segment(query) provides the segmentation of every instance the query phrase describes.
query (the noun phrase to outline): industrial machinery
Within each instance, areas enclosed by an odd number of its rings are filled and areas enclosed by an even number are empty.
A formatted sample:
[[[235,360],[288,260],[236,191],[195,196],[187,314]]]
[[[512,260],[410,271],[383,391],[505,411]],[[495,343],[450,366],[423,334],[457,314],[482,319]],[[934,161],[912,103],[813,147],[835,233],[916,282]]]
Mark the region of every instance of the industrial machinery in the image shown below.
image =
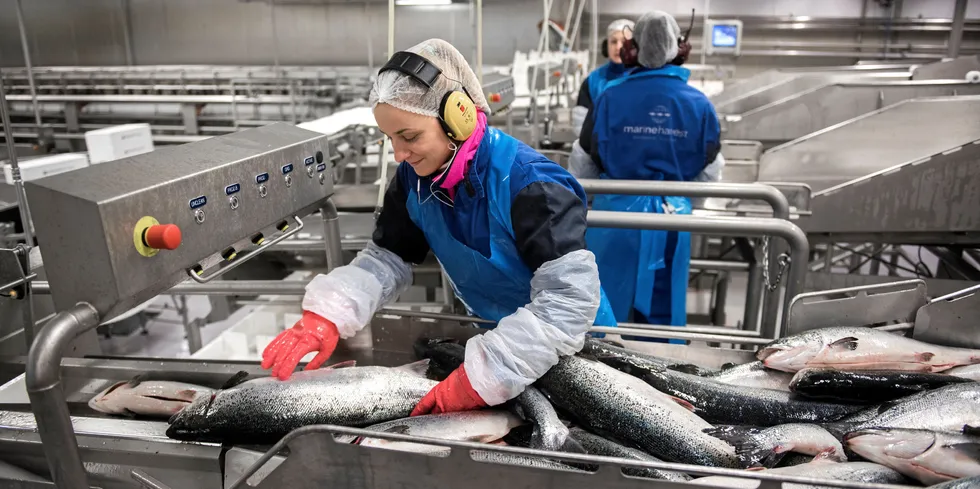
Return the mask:
[[[3,321],[20,320],[23,331],[0,340],[0,351],[17,353],[12,344],[31,345],[29,356],[5,356],[0,372],[8,382],[0,388],[0,455],[0,479],[28,487],[151,488],[376,486],[395,483],[410,487],[444,486],[480,473],[476,487],[536,484],[594,488],[598,476],[605,488],[659,487],[658,483],[621,477],[617,468],[644,464],[702,475],[717,474],[782,481],[774,475],[664,463],[660,465],[460,442],[431,442],[453,448],[451,457],[421,463],[418,455],[334,443],[332,433],[367,435],[362,429],[314,425],[293,431],[272,448],[175,442],[165,436],[166,422],[109,418],[86,407],[91,396],[111,383],[138,375],[218,387],[242,369],[252,377],[268,375],[254,362],[103,357],[94,338],[95,327],[160,294],[257,297],[255,304],[276,304],[297,310],[306,280],[215,280],[268,252],[319,255],[328,270],[345,262],[344,253],[362,249],[370,232],[377,179],[386,159],[379,135],[369,124],[318,119],[298,127],[284,122],[227,134],[27,182],[27,191],[38,247],[23,245],[0,251],[0,289],[17,292],[3,301]],[[744,313],[736,327],[714,313],[706,326],[675,327],[624,323],[617,328],[593,327],[591,332],[679,339],[707,343],[709,347],[633,342],[631,347],[708,366],[749,362],[753,353],[743,348],[825,324],[877,325],[941,344],[978,347],[957,318],[971,317],[977,306],[974,288],[961,287],[951,296],[939,282],[918,280],[809,293],[814,263],[810,243],[975,243],[974,209],[942,209],[928,195],[971,201],[979,125],[963,124],[979,113],[971,96],[908,99],[763,153],[759,140],[729,140],[722,147],[732,162],[728,176],[748,183],[581,181],[588,194],[683,195],[710,199],[692,216],[592,211],[587,217],[589,226],[686,231],[716,239],[691,261],[693,276],[716,273],[714,299],[723,305],[731,273],[747,274]],[[426,308],[397,304],[378,313],[364,331],[342,345],[332,358],[368,365],[398,365],[414,360],[411,344],[423,335],[467,339],[482,330],[459,325],[486,321],[459,313],[437,263],[424,263],[414,270],[426,292]],[[557,458],[613,467],[588,475],[481,462],[467,455],[474,449],[531,457]],[[484,88],[491,104],[508,107],[508,78],[487,77]],[[22,303],[51,294],[56,314],[38,321]],[[904,140],[875,160],[866,149],[896,138]],[[914,133],[925,114],[944,135]],[[309,215],[319,211],[324,227],[310,234]],[[930,220],[911,224],[891,214],[908,213]],[[371,433],[376,437],[420,442],[410,435]],[[844,148],[854,152],[853,159],[841,159]],[[445,294],[441,303],[433,295],[438,288]]]
[[[812,192],[808,213],[801,215],[799,221],[818,255],[811,264],[805,289],[816,290],[882,283],[900,277],[923,277],[934,291],[940,294],[962,289],[980,281],[975,195],[969,190],[977,184],[971,170],[980,158],[973,149],[980,136],[977,96],[980,84],[969,82],[964,75],[978,67],[978,57],[969,56],[916,67],[889,67],[857,66],[844,70],[766,72],[715,97],[715,101],[733,112],[723,116],[724,136],[739,139],[723,141],[722,152],[735,164],[725,169],[726,182],[797,182],[807,185]],[[898,75],[910,80],[881,80]],[[924,262],[936,261],[932,268]]]
[[[31,85],[25,69],[5,69],[2,78],[11,108],[14,136],[18,142],[33,142],[40,135],[36,126],[42,125],[50,130],[59,147],[78,150],[85,131],[128,122],[148,122],[152,125],[155,144],[180,144],[235,131],[242,127],[256,127],[279,121],[299,122],[324,116],[351,103],[366,99],[370,89],[370,74],[367,67],[316,67],[222,66],[197,65],[193,66],[168,66],[35,68],[32,72],[35,83]],[[36,105],[31,95],[32,88],[36,93]]]
[[[214,445],[177,443],[163,437],[164,423],[133,420],[110,420],[80,407],[93,392],[110,382],[146,372],[155,377],[218,386],[243,366],[209,362],[92,357],[99,352],[87,339],[98,324],[159,293],[190,294],[253,294],[302,295],[304,282],[211,280],[304,229],[303,217],[319,208],[326,224],[321,245],[326,251],[328,268],[339,263],[340,241],[336,210],[329,199],[333,192],[332,180],[323,176],[335,150],[327,136],[284,124],[275,124],[99,165],[29,183],[28,191],[37,225],[37,235],[50,282],[31,282],[32,293],[51,293],[59,311],[34,338],[26,363],[26,376],[18,376],[0,390],[8,409],[0,414],[0,452],[8,463],[51,478],[59,487],[130,487],[156,480],[160,487],[219,487],[253,471],[261,454],[240,446],[227,451]],[[715,235],[775,236],[788,241],[793,263],[805,263],[809,248],[801,230],[784,219],[789,208],[782,194],[764,185],[734,185],[670,187],[669,182],[650,182],[631,188],[604,188],[605,182],[589,183],[592,192],[661,193],[723,196],[765,199],[779,218],[734,218],[594,212],[589,215],[590,226],[672,229]],[[368,329],[334,355],[385,366],[405,362],[413,339],[423,335],[470,336],[480,330],[458,328],[457,323],[482,320],[466,316],[383,309]],[[624,324],[612,332],[706,341],[758,344],[769,341],[761,332],[706,327],[681,330],[672,327]],[[800,289],[804,268],[792,265],[784,297],[793,297]],[[739,350],[714,351],[718,364],[746,356]],[[524,468],[493,467],[503,477],[525,478]],[[308,428],[285,439],[297,454],[303,451],[293,439],[325,428]],[[243,367],[253,375],[264,375],[254,364]],[[310,468],[312,480],[330,477]],[[698,355],[698,351],[682,349],[674,355]],[[284,461],[283,469],[300,460]],[[278,485],[274,477],[263,484]]]
[[[778,70],[768,71],[735,85],[712,98],[722,123],[723,137],[727,139],[759,141],[768,147],[791,141],[879,109],[910,99],[926,97],[974,95],[980,94],[980,85],[967,79],[967,73],[976,68],[976,56],[971,56],[922,66],[888,65],[857,65],[850,69]]]

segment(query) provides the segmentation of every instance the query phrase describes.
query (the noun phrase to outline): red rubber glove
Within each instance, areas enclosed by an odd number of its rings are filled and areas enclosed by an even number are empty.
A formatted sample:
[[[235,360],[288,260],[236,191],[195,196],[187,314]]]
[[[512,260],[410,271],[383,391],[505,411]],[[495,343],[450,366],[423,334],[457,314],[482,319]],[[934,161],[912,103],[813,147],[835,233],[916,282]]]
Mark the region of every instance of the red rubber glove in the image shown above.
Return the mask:
[[[455,370],[444,380],[431,389],[420,401],[409,416],[413,416],[475,410],[488,405],[473,388],[468,378],[464,367],[461,366]]]
[[[314,359],[307,364],[304,370],[312,370],[320,367],[333,353],[339,339],[339,333],[334,323],[312,312],[304,311],[302,318],[291,328],[282,332],[264,349],[261,367],[266,370],[272,367],[272,375],[286,381],[291,375],[303,357],[311,352],[318,351]]]

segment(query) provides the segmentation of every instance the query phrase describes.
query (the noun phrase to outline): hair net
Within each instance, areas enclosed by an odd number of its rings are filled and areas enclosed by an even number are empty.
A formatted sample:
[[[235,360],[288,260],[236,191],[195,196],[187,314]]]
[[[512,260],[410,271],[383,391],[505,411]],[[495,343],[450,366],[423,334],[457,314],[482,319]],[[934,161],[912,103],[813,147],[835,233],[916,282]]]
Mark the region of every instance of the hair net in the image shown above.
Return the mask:
[[[678,39],[681,35],[681,30],[673,16],[663,11],[652,11],[640,17],[634,29],[633,38],[639,47],[638,60],[641,65],[648,68],[658,68],[664,66],[678,55]]]
[[[627,26],[632,31],[634,28],[635,24],[632,20],[628,19],[617,19],[609,24],[606,35],[607,39],[611,37],[615,32],[619,32],[623,31]]]
[[[373,107],[381,102],[409,112],[434,117],[440,117],[439,108],[445,94],[454,90],[466,91],[478,109],[489,115],[490,110],[481,86],[476,75],[470,67],[461,53],[449,43],[440,39],[429,39],[410,48],[405,51],[420,55],[443,71],[430,88],[418,81],[398,71],[390,70],[379,74],[370,93],[370,101]]]

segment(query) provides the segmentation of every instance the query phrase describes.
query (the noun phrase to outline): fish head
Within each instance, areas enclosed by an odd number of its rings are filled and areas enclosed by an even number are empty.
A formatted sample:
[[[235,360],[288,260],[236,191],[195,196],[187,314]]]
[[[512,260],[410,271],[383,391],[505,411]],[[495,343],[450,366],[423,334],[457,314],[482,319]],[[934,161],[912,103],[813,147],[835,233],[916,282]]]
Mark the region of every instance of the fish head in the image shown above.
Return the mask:
[[[90,399],[88,403],[89,407],[97,411],[112,414],[120,414],[123,412],[116,406],[118,397],[124,395],[123,392],[131,389],[126,389],[128,382],[122,381],[113,384]]]
[[[217,395],[217,393],[211,392],[203,393],[196,396],[193,401],[171,417],[168,422],[167,436],[178,440],[189,439],[197,439],[192,437],[197,437],[210,431],[212,420],[207,416],[212,403]]]
[[[768,344],[757,353],[757,358],[768,368],[789,372],[796,372],[806,367],[808,362],[820,354],[823,349],[823,343],[818,341],[810,341],[805,339],[806,334],[774,341]]]
[[[936,442],[936,436],[934,432],[923,430],[912,430],[881,428],[871,428],[848,433],[844,438],[847,447],[860,455],[873,460],[885,457],[893,459],[909,460],[920,456],[932,448]]]

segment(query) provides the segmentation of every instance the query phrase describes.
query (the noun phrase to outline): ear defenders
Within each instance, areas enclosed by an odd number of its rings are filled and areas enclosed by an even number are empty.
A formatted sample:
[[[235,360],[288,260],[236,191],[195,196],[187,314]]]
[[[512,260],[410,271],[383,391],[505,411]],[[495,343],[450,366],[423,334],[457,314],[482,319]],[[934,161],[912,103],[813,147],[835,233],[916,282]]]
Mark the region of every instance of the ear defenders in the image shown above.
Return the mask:
[[[464,90],[462,92],[456,90],[446,93],[442,100],[440,107],[440,116],[439,121],[447,136],[457,141],[465,141],[474,132],[477,120],[475,104]]]
[[[475,130],[477,119],[475,105],[465,88],[461,86],[461,90],[451,90],[444,95],[440,103],[438,120],[442,128],[450,139],[461,142],[469,138]],[[442,74],[442,70],[420,55],[413,53],[402,51],[394,54],[384,66],[379,70],[379,74],[386,71],[392,70],[400,72],[421,83],[431,90],[436,79]]]
[[[601,43],[601,55],[605,58],[609,58],[608,42],[608,38]]]
[[[639,46],[634,38],[632,36],[629,38],[624,40],[623,44],[620,50],[620,54],[624,67],[636,67],[639,63],[638,58],[639,50]]]
[[[694,22],[695,10],[692,8],[691,20],[688,28],[682,37],[678,38],[678,55],[669,63],[671,64],[679,66],[684,64],[687,60],[692,50],[692,46],[688,40],[693,27]]]

